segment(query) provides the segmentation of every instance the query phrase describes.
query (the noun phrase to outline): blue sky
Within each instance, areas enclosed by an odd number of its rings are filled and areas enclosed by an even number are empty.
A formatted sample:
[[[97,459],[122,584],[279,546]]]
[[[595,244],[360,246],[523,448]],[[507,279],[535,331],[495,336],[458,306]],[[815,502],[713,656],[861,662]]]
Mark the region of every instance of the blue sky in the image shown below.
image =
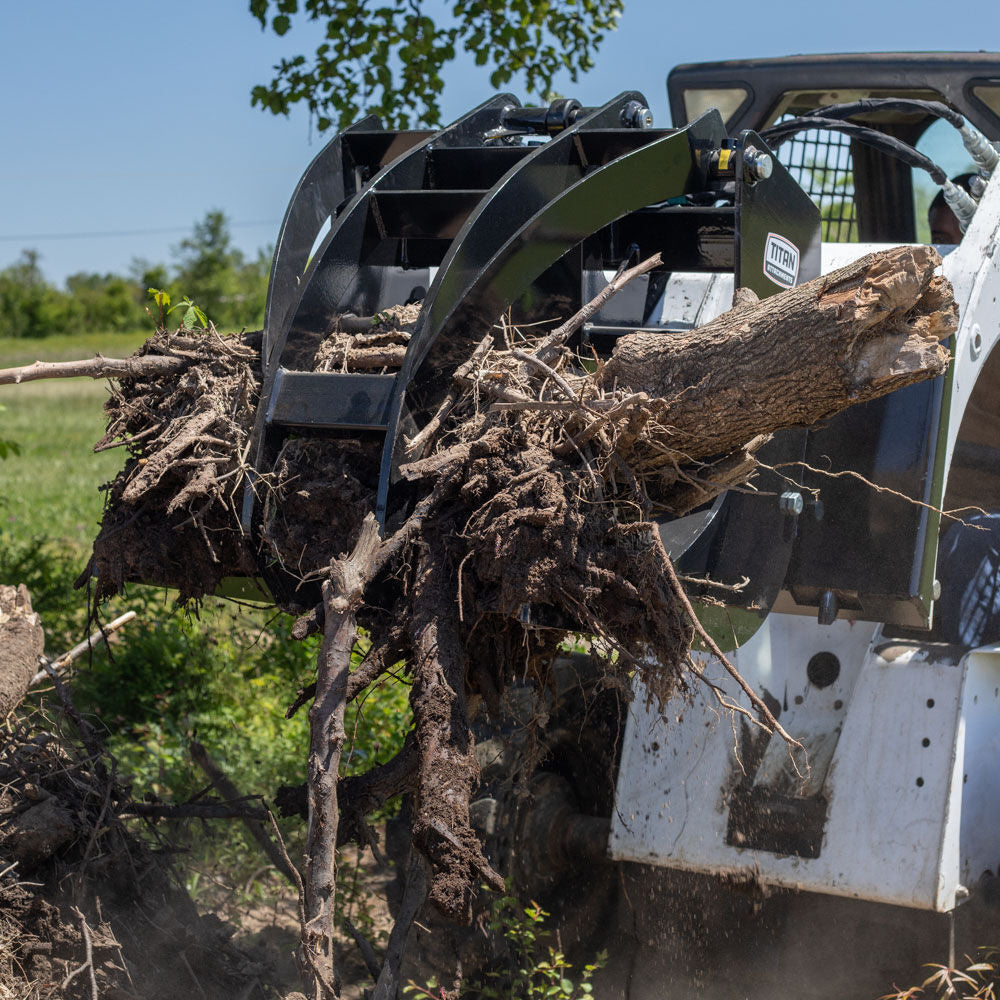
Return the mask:
[[[171,249],[209,209],[223,209],[232,220],[234,240],[248,253],[272,243],[296,180],[324,141],[311,131],[305,111],[281,119],[249,106],[250,87],[270,79],[270,67],[284,55],[310,51],[320,32],[313,26],[298,25],[284,38],[262,33],[243,0],[49,0],[40,4],[0,0],[0,86],[3,128],[0,152],[0,268],[14,261],[25,246],[39,250],[45,275],[57,283],[76,271],[126,271],[132,258],[168,263]],[[677,63],[702,60],[870,50],[962,50],[1000,46],[1000,5],[947,5],[921,0],[904,4],[842,0],[838,4],[743,2],[687,3],[629,0],[618,31],[604,42],[596,68],[577,84],[557,80],[557,89],[586,103],[601,103],[626,88],[645,92],[659,125],[668,124],[665,75]],[[445,118],[456,117],[491,93],[486,71],[463,59],[446,71]],[[429,11],[445,10],[447,3],[431,0]],[[516,82],[507,88],[528,99]]]

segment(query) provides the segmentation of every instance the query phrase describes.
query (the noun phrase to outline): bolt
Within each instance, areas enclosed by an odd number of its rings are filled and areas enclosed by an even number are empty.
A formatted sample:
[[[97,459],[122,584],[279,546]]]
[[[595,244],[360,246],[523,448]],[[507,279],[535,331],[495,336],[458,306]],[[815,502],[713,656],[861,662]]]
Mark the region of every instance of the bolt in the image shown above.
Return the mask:
[[[982,351],[983,342],[980,325],[977,323],[972,326],[970,333],[970,353],[973,361],[978,360]]]
[[[752,146],[748,146],[744,149],[743,161],[746,177],[750,183],[761,180],[765,180],[771,176],[773,171],[773,160],[770,154],[761,151]]]
[[[651,110],[635,100],[628,102],[622,111],[621,116],[622,123],[625,127],[642,129],[652,127],[653,123],[653,116]]]
[[[781,511],[787,515],[796,517],[800,515],[804,508],[804,503],[802,494],[796,491],[789,491],[781,494],[779,498],[779,507]]]

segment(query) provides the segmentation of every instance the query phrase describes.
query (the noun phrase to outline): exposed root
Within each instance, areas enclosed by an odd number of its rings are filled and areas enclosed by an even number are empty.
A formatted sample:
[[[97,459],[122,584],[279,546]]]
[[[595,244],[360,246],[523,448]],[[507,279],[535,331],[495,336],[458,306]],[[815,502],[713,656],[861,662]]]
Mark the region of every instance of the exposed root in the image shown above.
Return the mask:
[[[129,580],[153,580],[178,589],[182,601],[212,593],[225,576],[257,574],[257,560],[240,530],[234,504],[246,471],[246,448],[259,391],[256,375],[257,352],[238,337],[225,338],[213,333],[199,338],[161,334],[146,343],[143,355],[183,356],[192,362],[179,376],[125,378],[107,403],[108,429],[96,448],[101,451],[118,442],[128,450],[129,459],[110,487],[100,534],[95,542],[92,565],[77,584],[81,586],[92,572],[97,578],[96,597],[100,599],[120,591]]]

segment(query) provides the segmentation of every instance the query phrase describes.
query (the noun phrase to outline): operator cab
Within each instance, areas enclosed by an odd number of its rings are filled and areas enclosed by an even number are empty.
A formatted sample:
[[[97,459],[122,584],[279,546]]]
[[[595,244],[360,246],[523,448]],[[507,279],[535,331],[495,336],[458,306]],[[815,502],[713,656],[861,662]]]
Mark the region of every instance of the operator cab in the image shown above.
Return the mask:
[[[692,120],[709,107],[719,108],[730,135],[742,129],[762,130],[781,121],[831,105],[871,98],[905,98],[942,102],[962,114],[973,125],[992,140],[1000,136],[1000,53],[891,53],[813,56],[679,65],[669,74],[667,87],[674,124]],[[819,129],[802,133],[783,143],[776,154],[821,208],[824,242],[901,243],[930,241],[926,223],[927,194],[935,191],[922,172],[840,133]],[[852,117],[925,152],[925,142],[940,137],[952,138],[935,117],[919,111],[877,110]],[[961,164],[941,163],[953,176]]]

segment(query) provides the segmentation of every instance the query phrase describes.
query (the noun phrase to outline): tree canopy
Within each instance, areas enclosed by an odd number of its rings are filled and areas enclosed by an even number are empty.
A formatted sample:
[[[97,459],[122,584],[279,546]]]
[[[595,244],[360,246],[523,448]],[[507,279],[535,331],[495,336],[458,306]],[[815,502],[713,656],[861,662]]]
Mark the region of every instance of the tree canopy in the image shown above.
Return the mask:
[[[325,23],[325,38],[311,57],[299,55],[276,64],[271,82],[253,87],[251,102],[277,114],[287,114],[293,105],[305,101],[321,132],[333,127],[344,128],[365,113],[377,113],[390,128],[406,128],[416,124],[439,125],[441,117],[442,68],[462,51],[472,54],[477,65],[491,67],[490,82],[497,89],[521,73],[530,93],[544,99],[557,73],[567,71],[573,81],[593,66],[595,54],[606,33],[616,28],[625,0],[455,0],[448,22],[436,20],[428,14],[429,0],[386,0],[377,7],[363,0],[250,0],[249,9],[265,31],[269,28],[281,37],[290,31],[295,20]]]

